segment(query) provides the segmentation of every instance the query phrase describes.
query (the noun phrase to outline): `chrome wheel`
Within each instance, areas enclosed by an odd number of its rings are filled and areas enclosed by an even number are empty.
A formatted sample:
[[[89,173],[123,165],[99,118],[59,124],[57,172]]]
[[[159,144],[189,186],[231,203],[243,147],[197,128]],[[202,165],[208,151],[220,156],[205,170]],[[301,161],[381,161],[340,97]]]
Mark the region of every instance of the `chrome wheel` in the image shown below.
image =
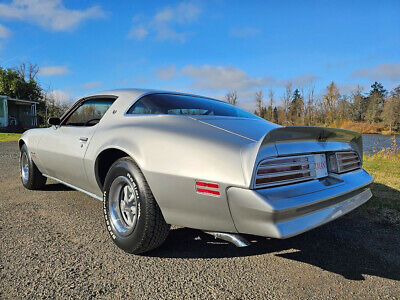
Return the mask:
[[[28,181],[29,177],[29,162],[28,157],[26,153],[27,152],[23,152],[21,156],[20,164],[21,172],[21,176],[24,183],[25,183]]]
[[[122,236],[129,235],[133,231],[135,227],[137,222],[138,206],[138,195],[136,185],[130,181],[127,177],[123,176],[118,176],[112,183],[110,189],[109,200],[109,204],[110,218],[113,226]]]

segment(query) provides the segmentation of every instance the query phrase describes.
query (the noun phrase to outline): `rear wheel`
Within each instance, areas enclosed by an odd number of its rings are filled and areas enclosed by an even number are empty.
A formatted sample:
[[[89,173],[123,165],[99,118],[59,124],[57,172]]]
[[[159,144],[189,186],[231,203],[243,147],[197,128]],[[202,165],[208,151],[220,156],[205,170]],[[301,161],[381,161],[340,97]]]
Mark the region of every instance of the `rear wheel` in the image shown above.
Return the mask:
[[[38,169],[32,159],[29,153],[27,146],[25,144],[21,147],[20,160],[20,170],[21,180],[25,188],[32,190],[41,189],[45,184],[47,179]]]
[[[147,252],[161,245],[165,240],[168,234],[170,226],[166,223],[150,189],[140,169],[131,158],[126,157],[118,160],[113,164],[108,172],[105,180],[103,197],[104,213],[107,228],[115,244],[126,252],[137,254]]]

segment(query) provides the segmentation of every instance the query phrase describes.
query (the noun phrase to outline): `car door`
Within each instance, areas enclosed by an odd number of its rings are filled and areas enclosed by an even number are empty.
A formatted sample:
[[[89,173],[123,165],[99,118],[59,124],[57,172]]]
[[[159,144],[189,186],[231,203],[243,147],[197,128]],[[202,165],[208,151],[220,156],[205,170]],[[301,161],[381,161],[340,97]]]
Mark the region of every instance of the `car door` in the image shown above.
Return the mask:
[[[60,126],[53,126],[47,129],[48,131],[39,142],[37,153],[43,163],[47,175],[63,181],[76,187],[84,189],[87,182],[87,178],[84,168],[83,160],[87,149],[90,144],[91,139],[98,126],[101,119],[115,100],[115,98],[106,98],[93,98],[82,100],[69,111],[62,120]]]

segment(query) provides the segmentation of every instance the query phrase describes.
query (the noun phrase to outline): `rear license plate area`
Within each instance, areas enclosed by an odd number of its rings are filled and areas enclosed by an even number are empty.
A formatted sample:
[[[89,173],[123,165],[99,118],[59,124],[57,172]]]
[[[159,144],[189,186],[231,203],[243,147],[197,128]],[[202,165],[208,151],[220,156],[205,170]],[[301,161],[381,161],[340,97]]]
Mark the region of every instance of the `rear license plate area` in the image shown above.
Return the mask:
[[[327,177],[328,175],[327,166],[326,155],[324,154],[313,154],[314,161],[315,165],[315,170],[316,178],[320,178]]]

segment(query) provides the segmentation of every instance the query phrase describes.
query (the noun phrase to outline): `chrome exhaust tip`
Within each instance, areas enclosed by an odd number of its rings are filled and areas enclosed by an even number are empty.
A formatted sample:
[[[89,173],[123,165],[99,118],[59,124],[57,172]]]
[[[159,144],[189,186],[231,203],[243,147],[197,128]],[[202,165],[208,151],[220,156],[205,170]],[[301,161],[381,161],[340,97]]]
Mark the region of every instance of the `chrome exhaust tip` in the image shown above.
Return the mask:
[[[204,232],[213,236],[217,239],[217,238],[220,239],[227,241],[233,244],[238,247],[246,247],[250,245],[251,243],[246,239],[242,236],[238,234],[231,233],[213,232],[206,231]]]

